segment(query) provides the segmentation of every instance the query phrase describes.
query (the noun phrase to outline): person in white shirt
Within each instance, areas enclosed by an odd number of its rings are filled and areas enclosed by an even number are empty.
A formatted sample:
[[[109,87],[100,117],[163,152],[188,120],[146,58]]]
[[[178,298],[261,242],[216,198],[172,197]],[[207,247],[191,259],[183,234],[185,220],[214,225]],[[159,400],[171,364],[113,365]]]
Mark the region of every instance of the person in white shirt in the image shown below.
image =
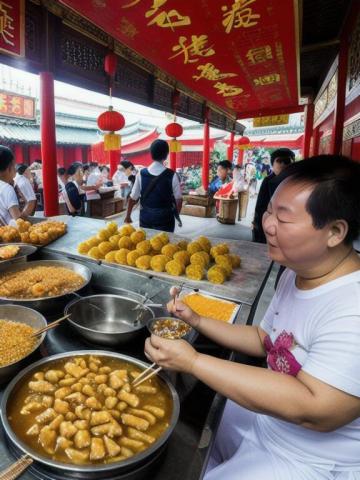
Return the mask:
[[[196,352],[192,346],[183,340],[167,340],[153,335],[146,340],[145,351],[149,359],[164,368],[190,373],[229,399],[226,406],[204,479],[249,480],[356,480],[360,478],[360,258],[352,246],[360,231],[360,164],[342,156],[323,155],[290,164],[283,172],[284,179],[274,193],[262,219],[270,258],[287,267],[281,278],[274,297],[260,326],[233,325],[199,316],[183,303],[171,301],[168,305],[169,310],[211,339],[230,349],[267,360],[268,369],[226,361]]]
[[[87,189],[86,196],[86,200],[95,200],[101,198],[97,191],[103,184],[101,172],[96,162],[91,162],[89,166],[89,174],[86,183],[86,187],[95,187],[92,189]]]
[[[149,167],[141,170],[137,175],[130,195],[125,223],[131,223],[131,213],[134,206],[140,198],[140,226],[144,228],[148,228],[165,231],[173,232],[175,228],[175,219],[180,211],[182,204],[182,194],[179,179],[176,173],[172,170],[165,167],[164,164],[169,153],[169,147],[167,142],[163,140],[155,140],[150,147],[150,151],[153,161]]]
[[[13,224],[16,219],[22,217],[22,213],[20,210],[17,196],[13,184],[16,171],[14,155],[8,147],[0,145],[0,224],[4,225]]]
[[[17,187],[21,194],[25,202],[22,214],[26,216],[32,216],[36,209],[37,201],[33,186],[31,182],[32,178],[31,171],[28,165],[24,164],[20,164],[16,166],[17,173],[14,180],[15,187]]]

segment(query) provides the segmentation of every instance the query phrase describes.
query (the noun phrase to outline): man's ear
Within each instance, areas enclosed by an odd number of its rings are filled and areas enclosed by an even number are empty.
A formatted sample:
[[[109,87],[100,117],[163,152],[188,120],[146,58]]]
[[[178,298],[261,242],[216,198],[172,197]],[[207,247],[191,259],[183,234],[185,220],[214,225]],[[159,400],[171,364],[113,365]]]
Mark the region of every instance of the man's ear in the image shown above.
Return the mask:
[[[338,245],[344,241],[347,235],[349,229],[348,224],[345,220],[338,220],[331,222],[331,223],[329,231],[328,246],[332,248]]]

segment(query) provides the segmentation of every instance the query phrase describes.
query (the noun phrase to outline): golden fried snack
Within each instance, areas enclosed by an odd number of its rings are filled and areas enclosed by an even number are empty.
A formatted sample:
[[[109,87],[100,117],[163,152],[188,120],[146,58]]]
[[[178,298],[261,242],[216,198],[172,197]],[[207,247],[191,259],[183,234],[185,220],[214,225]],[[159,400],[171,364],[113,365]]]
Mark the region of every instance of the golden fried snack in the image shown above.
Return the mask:
[[[156,255],[151,258],[151,260],[150,265],[152,270],[157,272],[161,272],[165,271],[165,267],[167,263],[171,260],[171,258],[165,255]]]
[[[225,255],[217,255],[215,258],[215,263],[220,266],[225,270],[228,277],[231,275],[232,271],[232,264],[230,259]]]
[[[178,261],[184,265],[187,266],[190,262],[190,256],[188,252],[184,250],[182,250],[177,252],[176,252],[173,257],[173,259]]]
[[[136,245],[146,239],[146,233],[142,230],[138,229],[140,230],[137,230],[130,235],[130,238],[134,245]]]
[[[86,241],[79,243],[77,249],[78,253],[83,254],[87,254],[89,251],[91,247],[89,243]]]
[[[109,240],[110,244],[115,248],[118,248],[118,244],[120,239],[120,235],[119,234],[115,234],[111,236],[110,235]]]
[[[190,242],[187,247],[187,252],[188,252],[190,256],[195,253],[201,251],[202,251],[202,249],[201,245],[197,242]]]
[[[210,241],[207,237],[203,236],[200,236],[199,238],[194,241],[198,242],[201,245],[202,249],[203,250],[208,253],[210,253],[211,246],[211,242]]]
[[[191,255],[190,259],[190,263],[193,265],[198,265],[204,268],[208,265],[207,260],[202,253],[207,253],[200,251],[202,252],[197,252]]]
[[[179,276],[183,274],[185,270],[185,266],[183,264],[176,260],[172,260],[166,264],[165,268],[167,273],[174,276]]]
[[[10,259],[16,256],[20,250],[20,248],[19,246],[11,245],[7,245],[9,246],[0,247],[0,259],[3,260]]]
[[[100,242],[101,244],[101,240],[99,240],[95,235],[94,237],[90,237],[86,242],[91,246],[89,247],[94,247],[99,245]]]
[[[185,240],[182,240],[178,242],[177,245],[178,246],[180,250],[185,250],[186,252],[187,247],[189,242]]]
[[[98,248],[101,254],[104,256],[108,253],[114,248],[109,241],[103,241],[105,242],[101,242],[98,246]]]
[[[129,251],[133,249],[134,246],[129,236],[124,236],[122,237],[121,237],[118,243],[118,248],[120,249],[124,248],[129,250]]]
[[[151,261],[152,257],[149,255],[141,255],[136,261],[136,267],[143,270],[147,270],[150,269]]]
[[[208,280],[212,283],[219,284],[221,284],[225,282],[226,278],[226,272],[221,266],[215,265],[208,270],[207,275]]]
[[[162,232],[157,236],[160,238],[164,245],[168,243],[169,243],[169,237],[167,233],[166,232]]]
[[[173,258],[174,254],[179,251],[179,247],[175,244],[169,243],[165,245],[164,245],[161,250],[161,253],[170,257]]]
[[[97,236],[100,241],[107,241],[110,237],[113,234],[105,228],[100,230],[99,231],[97,235]]]
[[[105,261],[109,262],[110,263],[116,263],[116,255],[118,252],[118,250],[113,250],[115,251],[111,251],[105,255]]]
[[[125,224],[120,228],[119,232],[121,236],[130,236],[134,231],[135,233],[135,228],[130,224]]]
[[[115,235],[118,231],[118,224],[117,226],[116,222],[111,222],[106,225],[106,229],[111,235]]]
[[[29,232],[23,232],[25,233],[20,233],[21,241],[23,243],[30,243],[30,236]]]
[[[147,255],[150,253],[151,249],[151,244],[149,240],[143,240],[136,245],[136,249],[140,254],[141,255]]]
[[[123,265],[127,265],[127,255],[131,251],[125,248],[120,248],[116,254],[115,257],[116,262],[119,264]],[[123,238],[125,238],[124,236]]]
[[[210,254],[214,259],[217,255],[221,255],[229,253],[229,248],[227,244],[225,243],[221,243],[223,244],[219,244],[211,248],[210,253]]]
[[[192,280],[194,280],[199,281],[203,279],[205,275],[205,271],[203,267],[199,264],[192,264],[186,267],[186,277]]]
[[[239,268],[241,265],[241,259],[239,255],[233,254],[228,254],[228,258],[229,257],[233,268]]]
[[[88,252],[88,256],[92,257],[90,258],[99,259],[97,260],[104,258],[104,257],[101,253],[98,247],[92,247]]]
[[[130,266],[136,266],[136,260],[142,255],[136,250],[132,250],[134,251],[130,251],[127,255],[127,264]]]
[[[154,236],[154,237],[150,239],[151,248],[156,252],[160,252],[164,244],[159,236]]]

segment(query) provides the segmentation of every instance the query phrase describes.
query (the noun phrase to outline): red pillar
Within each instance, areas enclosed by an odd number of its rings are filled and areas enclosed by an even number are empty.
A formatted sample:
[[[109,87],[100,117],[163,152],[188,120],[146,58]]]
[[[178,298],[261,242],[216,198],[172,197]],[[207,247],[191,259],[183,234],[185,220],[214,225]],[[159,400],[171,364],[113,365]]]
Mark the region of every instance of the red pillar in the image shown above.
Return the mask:
[[[335,154],[341,154],[344,119],[345,104],[346,84],[348,53],[348,41],[346,35],[345,38],[341,41],[339,54],[338,77],[338,86],[334,112],[332,133],[331,140],[331,146],[330,153]]]
[[[318,156],[319,150],[320,134],[319,127],[316,127],[313,132],[313,148],[312,155],[316,156],[317,154]]]
[[[228,160],[232,162],[234,153],[234,140],[235,134],[236,133],[232,132],[230,134],[230,143],[228,149]]]
[[[56,149],[55,109],[54,102],[54,80],[52,72],[40,72],[40,109],[41,117],[40,122],[41,140],[42,167],[44,202],[44,212],[45,216],[51,216],[58,215],[59,211],[58,196],[57,170]]]
[[[177,153],[175,152],[170,152],[170,157],[169,168],[173,170],[174,171],[176,171],[176,163]]]
[[[23,147],[21,144],[17,144],[16,146],[15,144],[13,151],[15,158],[16,165],[17,164],[21,164],[25,163],[24,158],[23,151]]]
[[[209,170],[210,148],[210,135],[209,120],[207,119],[205,120],[204,129],[203,151],[202,168],[202,184],[203,188],[207,191],[209,184]]]
[[[305,124],[303,140],[302,149],[302,154],[303,158],[307,158],[309,157],[310,149],[310,143],[313,130],[314,108],[314,103],[311,103],[305,106]]]
[[[244,149],[242,148],[239,149],[238,160],[238,165],[243,166],[244,154]]]
[[[110,179],[111,179],[117,170],[118,165],[120,157],[120,151],[118,150],[112,150],[108,152],[109,154],[110,174]]]

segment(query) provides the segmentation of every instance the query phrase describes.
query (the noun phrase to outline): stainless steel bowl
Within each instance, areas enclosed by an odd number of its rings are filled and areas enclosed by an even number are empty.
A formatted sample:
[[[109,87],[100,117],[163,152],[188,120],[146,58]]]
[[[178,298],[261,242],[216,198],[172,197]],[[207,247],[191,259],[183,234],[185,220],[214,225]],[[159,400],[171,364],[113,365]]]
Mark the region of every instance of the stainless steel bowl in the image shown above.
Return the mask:
[[[72,314],[68,321],[85,339],[93,343],[102,345],[113,346],[130,342],[137,337],[150,319],[154,318],[154,314],[150,307],[145,305],[135,311],[135,307],[142,305],[137,300],[119,295],[102,294],[89,296],[74,300],[67,305],[65,309],[65,314]]]
[[[92,274],[91,270],[84,265],[75,262],[55,260],[41,260],[37,261],[33,261],[19,264],[12,264],[0,269],[0,281],[2,274],[16,272],[25,268],[41,266],[47,266],[64,267],[77,273],[84,278],[84,285],[73,291],[78,291],[82,289],[90,282]],[[10,302],[27,307],[32,308],[43,313],[58,309],[64,307],[64,298],[73,292],[68,292],[68,293],[60,295],[48,297],[43,297],[31,299],[22,299],[16,298],[0,297],[0,301]]]
[[[185,323],[184,321],[174,317],[169,316],[165,317],[157,317],[152,319],[147,323],[147,327],[150,333],[156,335],[153,330],[154,324],[156,321],[160,320],[166,320],[168,319]],[[181,339],[188,340],[194,335],[194,330],[191,326],[189,330],[185,335],[184,334],[181,338]]]
[[[47,325],[46,319],[39,313],[29,308],[16,305],[0,305],[0,319],[4,320],[8,320],[29,325],[37,330],[43,328]],[[8,365],[0,367],[0,384],[6,383],[11,378],[21,369],[25,366],[28,358],[40,345],[43,341],[47,333],[43,333],[38,339],[32,351],[27,354],[24,358]]]
[[[3,426],[12,446],[21,452],[30,455],[41,466],[45,468],[48,475],[47,478],[70,478],[90,480],[119,478],[122,473],[130,472],[135,469],[150,462],[151,460],[167,442],[177,423],[180,409],[180,404],[178,395],[174,387],[165,375],[160,375],[169,390],[172,400],[173,409],[168,428],[160,438],[147,449],[130,458],[125,460],[104,465],[78,465],[62,463],[42,456],[33,450],[18,438],[12,429],[7,417],[7,407],[12,395],[21,384],[25,377],[29,377],[34,370],[45,365],[49,365],[54,361],[59,359],[85,355],[91,355],[104,356],[124,360],[144,369],[150,367],[148,364],[137,359],[113,352],[94,350],[85,350],[74,352],[68,352],[52,356],[41,360],[29,366],[15,377],[7,387],[4,393],[1,404],[0,415]],[[53,471],[54,477],[50,476]]]

